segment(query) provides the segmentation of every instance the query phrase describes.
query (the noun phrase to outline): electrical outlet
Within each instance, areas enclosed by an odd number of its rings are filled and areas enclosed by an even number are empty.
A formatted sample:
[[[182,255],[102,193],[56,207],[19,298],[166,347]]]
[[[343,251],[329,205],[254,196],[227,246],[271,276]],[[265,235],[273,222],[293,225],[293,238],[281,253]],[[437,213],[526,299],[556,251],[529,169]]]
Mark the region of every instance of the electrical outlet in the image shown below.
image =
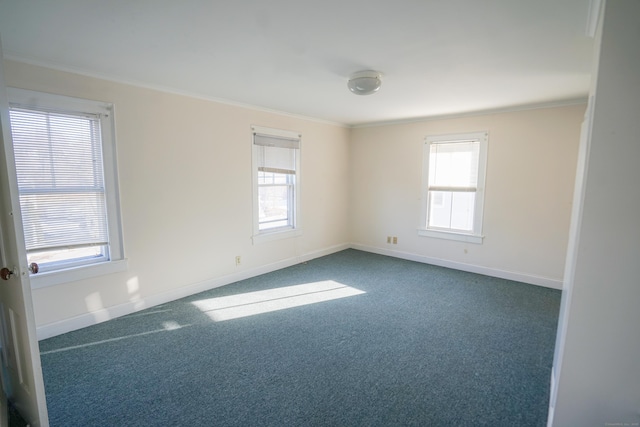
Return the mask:
[[[241,264],[241,255],[240,257],[239,255],[235,257],[235,261],[237,266]]]
[[[393,239],[393,244],[397,244],[398,239],[397,236],[394,236]]]
[[[392,240],[391,236],[387,236],[387,242],[389,245],[392,241]]]

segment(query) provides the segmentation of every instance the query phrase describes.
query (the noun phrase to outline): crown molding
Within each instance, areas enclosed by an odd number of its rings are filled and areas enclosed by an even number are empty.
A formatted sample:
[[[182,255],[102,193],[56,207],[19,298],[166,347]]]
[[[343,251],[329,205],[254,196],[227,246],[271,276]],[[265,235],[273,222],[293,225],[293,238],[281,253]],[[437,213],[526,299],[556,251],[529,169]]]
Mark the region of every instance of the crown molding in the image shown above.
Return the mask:
[[[484,109],[458,113],[379,121],[356,124],[341,123],[258,106],[181,90],[175,88],[153,84],[75,67],[64,66],[53,62],[38,60],[22,56],[9,52],[5,52],[4,59],[25,64],[83,76],[146,89],[213,102],[225,105],[307,121],[344,128],[352,129],[383,126],[468,117],[492,114],[512,112],[586,104],[589,97],[584,97],[556,100],[547,102],[517,105],[488,109]],[[599,4],[600,0],[593,0],[593,3]]]
[[[417,117],[413,118],[401,119],[386,121],[378,121],[369,123],[357,124],[349,127],[353,129],[404,124],[441,120],[461,118],[522,111],[562,107],[576,105],[586,105],[588,101],[588,96],[583,97],[564,99],[538,103],[514,105],[490,109],[484,109],[458,113]]]
[[[302,120],[346,128],[350,127],[348,124],[336,122],[268,108],[239,102],[227,99],[210,96],[166,86],[153,84],[133,79],[130,79],[119,76],[98,72],[77,67],[64,66],[53,62],[39,60],[18,55],[9,52],[4,54],[4,59],[25,64],[83,76],[146,89],[217,103],[230,106]]]

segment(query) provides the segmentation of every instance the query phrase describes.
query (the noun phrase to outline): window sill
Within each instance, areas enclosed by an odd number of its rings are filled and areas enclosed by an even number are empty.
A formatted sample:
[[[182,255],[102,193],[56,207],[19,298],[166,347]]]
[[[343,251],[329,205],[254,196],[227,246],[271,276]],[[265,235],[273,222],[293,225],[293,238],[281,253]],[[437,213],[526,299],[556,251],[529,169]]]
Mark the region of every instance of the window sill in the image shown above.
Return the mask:
[[[264,232],[253,236],[253,244],[258,244],[270,241],[278,240],[283,239],[290,238],[302,235],[302,230],[298,228],[299,229],[289,229],[269,231]]]
[[[450,231],[446,231],[427,229],[420,228],[418,231],[419,236],[429,237],[442,239],[458,241],[469,243],[482,244],[484,236]]]
[[[87,279],[113,273],[124,271],[128,269],[128,259],[112,261],[78,267],[55,271],[40,273],[36,275],[30,275],[31,289],[37,289],[57,285],[64,283]]]

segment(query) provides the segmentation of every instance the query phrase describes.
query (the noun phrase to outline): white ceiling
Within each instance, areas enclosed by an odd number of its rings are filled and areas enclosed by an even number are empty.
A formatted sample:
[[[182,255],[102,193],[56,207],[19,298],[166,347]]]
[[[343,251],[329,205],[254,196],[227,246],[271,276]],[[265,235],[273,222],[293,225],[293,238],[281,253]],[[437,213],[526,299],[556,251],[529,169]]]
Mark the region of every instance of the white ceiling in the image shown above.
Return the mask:
[[[577,99],[588,95],[593,41],[586,33],[590,0],[247,0],[0,0],[0,31],[5,57],[130,83],[232,103],[258,107],[350,125],[410,119]],[[378,94],[357,97],[347,90],[348,75],[367,68],[383,72],[383,84]]]

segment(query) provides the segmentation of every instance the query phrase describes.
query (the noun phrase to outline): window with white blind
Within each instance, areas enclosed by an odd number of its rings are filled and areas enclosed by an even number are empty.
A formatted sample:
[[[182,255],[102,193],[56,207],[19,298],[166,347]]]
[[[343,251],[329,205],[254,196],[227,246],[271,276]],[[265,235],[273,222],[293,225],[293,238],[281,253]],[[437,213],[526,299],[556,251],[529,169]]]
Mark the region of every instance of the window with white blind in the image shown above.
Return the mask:
[[[422,225],[419,229],[419,235],[478,243],[482,243],[482,219],[488,136],[487,132],[454,135],[430,136],[425,139],[423,159],[423,202],[421,219]]]
[[[61,272],[121,260],[123,256],[120,231],[113,132],[112,107],[108,104],[35,92],[10,89],[9,94],[11,131],[26,250],[29,263],[35,262],[39,265],[41,278],[46,281],[47,273]],[[59,276],[58,282],[69,280],[69,276]]]
[[[299,190],[300,144],[301,136],[295,132],[252,126],[254,201],[254,241],[267,240],[299,234],[300,230]]]

